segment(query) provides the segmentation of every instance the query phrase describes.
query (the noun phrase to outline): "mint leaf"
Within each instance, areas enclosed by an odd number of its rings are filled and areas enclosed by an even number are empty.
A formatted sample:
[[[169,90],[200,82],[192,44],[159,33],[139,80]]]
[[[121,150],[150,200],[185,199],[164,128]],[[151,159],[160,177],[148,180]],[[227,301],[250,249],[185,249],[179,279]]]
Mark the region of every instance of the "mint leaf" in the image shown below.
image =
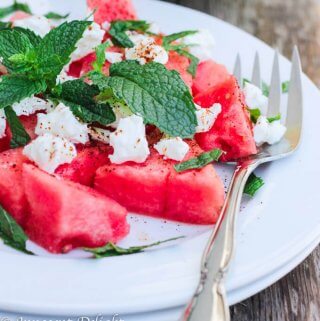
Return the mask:
[[[21,123],[20,120],[14,111],[11,106],[9,106],[5,108],[5,113],[12,135],[12,137],[10,143],[10,147],[12,148],[16,148],[27,145],[30,141],[31,139],[30,137]]]
[[[195,128],[197,125],[194,102],[188,88],[176,71],[169,71],[161,64],[152,62],[144,65],[141,65],[135,61],[125,61],[111,65],[109,78],[94,72],[90,76],[95,85],[102,91],[112,89],[114,95],[116,99],[124,101],[132,112],[143,117],[146,123],[152,124],[156,126],[165,133],[171,136],[185,138],[192,137],[195,133]]]
[[[70,22],[66,22],[51,31],[45,36],[36,49],[37,55],[36,54],[37,66],[37,76],[46,78],[46,79],[54,81],[65,65],[69,63],[72,52],[76,49],[76,45],[86,29],[92,22],[84,21],[74,21]]]
[[[187,170],[196,169],[202,168],[211,163],[215,161],[218,161],[221,156],[223,153],[223,151],[219,149],[213,149],[212,151],[206,152],[199,155],[198,157],[192,158],[188,160],[175,165],[174,166],[175,170],[178,172],[182,172]]]
[[[40,43],[42,39],[39,35],[35,34],[32,30],[28,29],[26,29],[19,27],[14,27],[13,30],[15,30],[19,32],[24,34],[24,35],[28,37],[29,40],[32,45],[32,46],[36,47]]]
[[[161,241],[147,245],[143,246],[136,246],[125,249],[118,246],[111,242],[106,244],[105,246],[98,248],[91,249],[89,248],[84,248],[84,250],[93,254],[95,259],[110,257],[116,256],[129,255],[138,253],[142,252],[146,249],[160,245],[164,243],[165,243],[179,239],[184,237],[175,237],[177,238],[173,238],[163,241]]]
[[[112,22],[110,27],[109,34],[110,34],[112,38],[112,42],[117,46],[126,48],[130,48],[134,47],[134,44],[130,39],[126,33],[126,31],[139,31],[143,32],[147,31],[150,25],[150,24],[145,21],[133,20],[118,20]]]
[[[106,55],[105,57],[106,51],[106,49],[110,47],[111,45],[110,41],[107,41],[97,46],[96,50],[95,48],[96,54],[96,61],[94,61],[92,65],[95,71],[97,71],[101,72],[106,60]]]
[[[268,85],[264,82],[262,82],[262,87],[261,89],[264,96],[269,97],[270,92],[270,88],[269,85]]]
[[[14,103],[19,102],[23,99],[31,96],[37,94],[44,92],[46,89],[46,85],[44,81],[40,80],[35,81],[31,80],[24,76],[7,75],[0,78],[0,108],[4,108],[10,106]]]
[[[61,83],[60,93],[58,99],[65,103],[70,108],[74,115],[80,119],[84,122],[89,123],[97,122],[103,125],[107,125],[113,123],[116,119],[115,115],[113,111],[109,105],[105,104],[99,104],[93,99],[100,93],[97,87],[89,85],[80,79],[76,79],[78,80],[68,81],[62,84]]]
[[[22,229],[10,215],[1,207],[0,208],[0,238],[5,242],[3,243],[19,251],[32,255],[34,253],[32,253],[26,249],[26,242],[28,238]]]
[[[18,54],[25,55],[25,56],[33,50],[33,46],[29,38],[25,33],[20,31],[16,29],[6,29],[0,31],[0,55],[3,59],[3,64],[11,71],[20,70],[28,67],[25,65],[18,65],[12,62],[9,58],[14,55]]]
[[[188,51],[180,49],[176,49],[177,53],[186,57],[190,60],[190,64],[187,70],[194,78],[196,75],[197,68],[200,60],[195,56],[188,52]]]
[[[282,93],[288,93],[289,91],[289,89],[290,81],[286,81],[282,83]]]
[[[12,23],[10,22],[6,22],[0,21],[0,31],[4,29],[7,29],[12,27]]]
[[[48,12],[50,13],[45,14],[45,16],[47,19],[58,20],[64,19],[68,18],[70,14],[62,15],[58,13],[52,12]]]
[[[0,19],[1,19],[17,11],[23,11],[23,12],[31,14],[31,12],[30,8],[27,4],[16,2],[18,1],[14,1],[14,3],[10,6],[0,8]]]
[[[258,119],[261,115],[261,113],[260,109],[256,108],[258,109],[248,109],[248,110],[250,114],[250,118],[253,123],[256,124]]]
[[[196,30],[187,30],[189,31],[184,31],[165,36],[163,38],[163,42],[162,44],[164,48],[168,51],[174,49],[171,47],[171,43],[175,41],[185,37],[191,35],[198,33],[198,31]],[[186,47],[186,45],[183,46]]]
[[[249,178],[245,186],[244,193],[252,197],[256,194],[259,189],[264,185],[264,182],[262,178],[258,177],[253,173],[249,176]]]
[[[271,123],[275,121],[281,120],[281,115],[279,112],[279,114],[273,117],[271,117],[267,118],[268,122]]]

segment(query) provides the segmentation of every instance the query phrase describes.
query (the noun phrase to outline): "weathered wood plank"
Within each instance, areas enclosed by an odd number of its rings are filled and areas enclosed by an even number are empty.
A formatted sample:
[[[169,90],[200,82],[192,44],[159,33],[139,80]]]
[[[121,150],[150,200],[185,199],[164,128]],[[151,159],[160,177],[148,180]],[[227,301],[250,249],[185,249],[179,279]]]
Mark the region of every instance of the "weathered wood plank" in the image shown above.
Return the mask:
[[[181,0],[168,0],[168,2],[180,4],[206,12],[229,22],[242,28],[273,46],[279,48],[280,52],[289,57],[294,44],[299,44],[304,70],[316,84],[320,85],[320,0],[314,0]],[[232,308],[232,321],[320,321],[320,245],[311,256],[291,273],[269,288],[253,297],[233,307]]]

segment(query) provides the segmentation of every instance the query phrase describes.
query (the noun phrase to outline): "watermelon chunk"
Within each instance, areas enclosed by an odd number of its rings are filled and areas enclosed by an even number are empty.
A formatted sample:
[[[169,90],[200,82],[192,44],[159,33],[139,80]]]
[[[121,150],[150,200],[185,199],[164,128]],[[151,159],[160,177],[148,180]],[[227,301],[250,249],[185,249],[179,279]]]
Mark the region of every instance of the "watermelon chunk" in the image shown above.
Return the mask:
[[[13,218],[17,221],[17,223],[23,226],[25,222],[26,216],[28,213],[28,205],[23,186],[22,181],[22,164],[28,161],[26,157],[22,153],[22,147],[17,149],[13,149],[0,153],[0,203],[3,208],[10,213]]]
[[[78,154],[76,158],[69,164],[64,164],[58,167],[55,173],[60,176],[66,179],[85,185],[90,186],[93,184],[93,180],[95,173],[98,168],[102,166],[110,163],[109,156],[112,152],[112,147],[104,145],[100,145],[95,147],[84,147],[81,149],[78,148]]]
[[[115,242],[127,235],[129,231],[129,226],[126,220],[127,210],[114,201],[90,188],[76,183],[59,179],[44,172],[34,166],[26,163],[23,168],[23,180],[26,194],[30,207],[30,213],[26,222],[26,232],[31,240],[42,246],[49,251],[53,253],[65,253],[75,248],[82,247],[100,247],[111,241]]]
[[[252,126],[244,101],[244,95],[239,87],[236,79],[231,75],[225,82],[198,95],[194,99],[196,103],[203,107],[209,107],[216,103],[220,103],[222,106],[222,110],[210,131],[203,133],[196,134],[196,139],[202,149],[206,150],[210,150],[214,148],[219,148],[227,153],[220,159],[224,161],[232,160],[258,153],[253,135]]]
[[[169,53],[169,60],[167,64],[166,63],[166,68],[170,70],[176,70],[189,88],[191,88],[193,81],[192,75],[187,71],[188,68],[190,64],[190,62],[188,58],[184,56],[179,55],[177,52],[171,51]]]
[[[144,164],[136,164],[130,163],[119,165],[109,164],[97,170],[94,185],[97,190],[114,199],[131,211],[158,217],[190,223],[203,224],[210,224],[215,223],[223,203],[224,197],[224,190],[221,181],[212,166],[208,166],[200,170],[194,170],[180,174],[176,172],[173,167],[174,162],[165,160],[155,151],[151,148],[151,155]],[[191,144],[192,150],[187,157],[192,157],[200,150],[195,143]]]
[[[87,0],[87,3],[90,10],[96,9],[94,16],[94,21],[102,25],[105,21],[110,22],[116,20],[136,20],[137,18],[135,9],[131,0]]]
[[[195,79],[193,81],[192,90],[194,95],[196,95],[220,84],[227,80],[230,76],[225,66],[217,63],[212,60],[208,60],[200,63],[198,66]]]

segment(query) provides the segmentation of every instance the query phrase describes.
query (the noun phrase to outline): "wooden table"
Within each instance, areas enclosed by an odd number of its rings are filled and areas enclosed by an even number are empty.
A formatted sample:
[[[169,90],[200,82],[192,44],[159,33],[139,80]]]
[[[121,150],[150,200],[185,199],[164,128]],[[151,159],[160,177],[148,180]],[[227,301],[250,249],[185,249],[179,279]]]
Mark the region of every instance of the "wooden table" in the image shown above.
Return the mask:
[[[320,86],[320,0],[167,0],[166,1],[187,6],[206,12],[242,28],[273,46],[279,48],[280,52],[287,56],[290,56],[293,45],[298,43],[302,57],[303,69],[316,84]],[[308,259],[287,276],[269,288],[239,304],[232,307],[232,321],[320,321],[320,245]]]

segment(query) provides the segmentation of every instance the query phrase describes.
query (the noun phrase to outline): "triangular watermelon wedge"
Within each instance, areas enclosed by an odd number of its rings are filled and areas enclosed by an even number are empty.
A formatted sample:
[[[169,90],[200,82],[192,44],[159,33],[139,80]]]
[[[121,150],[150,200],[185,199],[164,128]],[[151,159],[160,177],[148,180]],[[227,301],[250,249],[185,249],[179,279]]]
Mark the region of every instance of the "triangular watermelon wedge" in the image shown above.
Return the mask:
[[[197,134],[196,139],[202,149],[207,151],[218,147],[227,153],[220,159],[224,161],[235,160],[239,158],[248,156],[257,153],[257,150],[253,135],[252,126],[245,103],[243,94],[234,76],[230,76],[225,82],[214,87],[196,96],[194,99],[197,104],[203,107],[209,107],[216,103],[220,103],[222,107],[222,111],[215,122],[211,130],[207,132]]]

